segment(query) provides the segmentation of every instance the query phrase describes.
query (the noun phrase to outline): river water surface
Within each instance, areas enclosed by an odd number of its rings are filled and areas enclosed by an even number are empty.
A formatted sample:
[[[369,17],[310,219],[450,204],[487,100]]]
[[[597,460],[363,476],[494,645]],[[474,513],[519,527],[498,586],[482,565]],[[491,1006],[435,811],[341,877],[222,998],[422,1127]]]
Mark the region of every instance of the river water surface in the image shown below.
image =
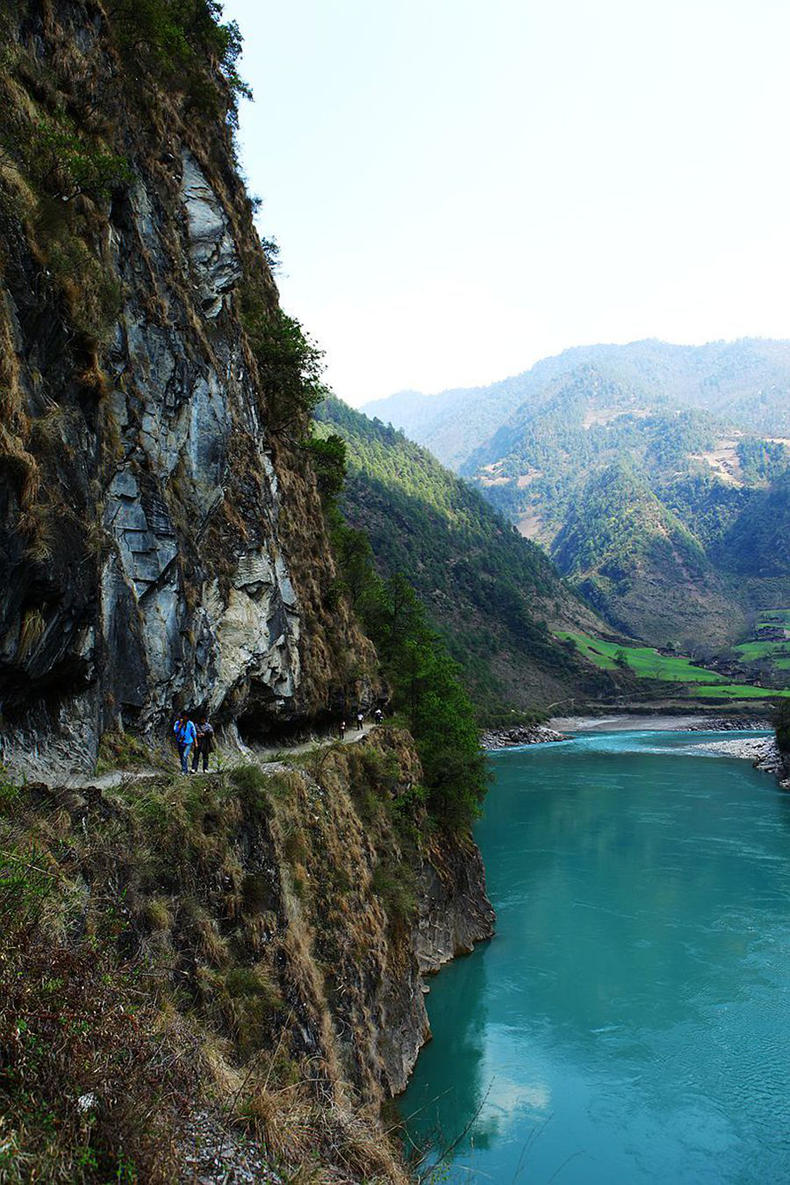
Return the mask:
[[[424,1050],[402,1105],[412,1140],[447,1146],[472,1122],[451,1156],[447,1181],[579,1185],[779,1185],[790,1180],[790,795],[745,762],[692,751],[712,734],[617,732],[491,755],[495,776],[477,832],[498,921],[497,938],[434,978],[428,1002],[434,1041]]]

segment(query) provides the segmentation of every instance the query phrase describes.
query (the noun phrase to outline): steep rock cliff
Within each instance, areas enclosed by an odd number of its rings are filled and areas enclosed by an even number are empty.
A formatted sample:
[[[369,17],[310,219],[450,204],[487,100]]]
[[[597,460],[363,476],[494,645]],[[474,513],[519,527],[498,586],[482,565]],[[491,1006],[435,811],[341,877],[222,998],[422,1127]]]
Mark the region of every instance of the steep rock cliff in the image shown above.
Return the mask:
[[[218,25],[213,0],[9,0],[0,17],[0,527],[0,687],[3,763],[0,769],[0,1087],[4,1156],[17,1180],[240,1181],[276,1166],[290,1177],[340,1182],[405,1181],[403,1165],[379,1120],[383,1101],[402,1090],[428,1031],[422,975],[492,932],[479,855],[470,840],[426,826],[419,762],[407,735],[381,729],[366,743],[318,748],[301,761],[230,767],[202,779],[126,778],[116,790],[74,789],[74,772],[92,772],[103,734],[161,734],[175,705],[206,708],[226,731],[257,739],[315,723],[375,693],[376,657],[338,590],[305,433],[317,362],[297,323],[284,316],[232,156],[234,31]]]
[[[176,704],[208,708],[218,720],[257,733],[319,717],[368,692],[375,656],[333,591],[334,571],[307,451],[299,443],[299,408],[285,427],[272,408],[277,378],[266,388],[241,315],[244,295],[253,298],[264,323],[278,324],[277,292],[252,224],[252,208],[236,172],[226,114],[231,103],[230,86],[208,48],[182,51],[195,77],[181,78],[157,41],[158,27],[133,24],[158,7],[70,0],[56,5],[19,1],[5,15],[0,95],[8,118],[0,149],[0,491],[0,680],[6,760],[16,770],[92,769],[102,731],[120,724],[145,733],[164,723]],[[199,45],[199,26],[185,34]]]

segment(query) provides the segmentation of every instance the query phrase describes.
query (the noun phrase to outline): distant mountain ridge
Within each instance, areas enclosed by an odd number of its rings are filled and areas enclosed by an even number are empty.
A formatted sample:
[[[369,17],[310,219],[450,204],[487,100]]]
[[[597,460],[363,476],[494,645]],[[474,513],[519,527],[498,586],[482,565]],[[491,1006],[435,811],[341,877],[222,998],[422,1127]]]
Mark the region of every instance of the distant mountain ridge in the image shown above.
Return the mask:
[[[541,543],[575,585],[614,627],[653,643],[720,649],[741,638],[755,609],[790,604],[789,515],[786,474],[790,468],[790,341],[746,339],[695,346],[678,346],[651,340],[620,346],[579,347],[540,362],[522,374],[484,388],[461,389],[419,399],[412,393],[367,405],[367,411],[389,418],[475,485],[528,537]]]
[[[433,396],[407,391],[364,404],[362,411],[402,430],[407,436],[431,450],[445,464],[457,470],[515,412],[526,405],[536,409],[549,399],[553,384],[583,366],[595,366],[619,383],[635,385],[643,394],[669,401],[675,406],[709,409],[713,401],[717,411],[755,431],[779,430],[790,435],[790,340],[746,338],[731,342],[719,341],[699,346],[676,345],[652,339],[621,345],[605,344],[575,347],[541,360],[526,371],[483,387],[449,389]]]

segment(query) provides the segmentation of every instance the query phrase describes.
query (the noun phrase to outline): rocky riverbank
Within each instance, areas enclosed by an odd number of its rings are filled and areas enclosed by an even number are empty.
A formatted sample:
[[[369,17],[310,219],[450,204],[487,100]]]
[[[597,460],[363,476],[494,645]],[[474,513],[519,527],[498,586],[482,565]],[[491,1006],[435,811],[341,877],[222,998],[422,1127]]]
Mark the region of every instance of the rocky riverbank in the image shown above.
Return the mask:
[[[540,744],[567,740],[572,738],[556,730],[544,725],[531,725],[529,726],[518,726],[507,729],[495,729],[487,730],[481,734],[481,747],[487,750],[495,750],[523,745]]]
[[[646,713],[630,711],[622,713],[599,716],[552,717],[549,722],[550,727],[565,733],[590,732],[614,732],[634,730],[650,731],[739,731],[768,729],[770,723],[763,717],[716,717],[699,714],[671,714],[667,712]]]
[[[687,726],[688,731],[741,731],[764,730],[767,726],[767,722],[764,718],[730,717],[717,717],[713,718],[703,718]]]
[[[767,736],[704,742],[693,747],[702,751],[751,761],[754,767],[774,775],[784,789],[790,789],[790,769],[785,759],[778,749],[775,738],[771,736]]]

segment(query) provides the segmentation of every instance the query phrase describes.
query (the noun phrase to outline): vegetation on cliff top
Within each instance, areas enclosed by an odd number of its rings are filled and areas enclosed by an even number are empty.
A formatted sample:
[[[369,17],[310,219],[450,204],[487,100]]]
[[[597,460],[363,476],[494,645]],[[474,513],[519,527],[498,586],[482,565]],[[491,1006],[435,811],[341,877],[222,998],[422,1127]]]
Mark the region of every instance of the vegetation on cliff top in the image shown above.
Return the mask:
[[[125,59],[130,78],[139,79],[144,73],[162,83],[173,85],[185,96],[187,109],[214,118],[222,115],[235,127],[239,97],[251,93],[236,69],[242,42],[236,21],[223,22],[221,0],[108,0],[106,8],[116,42]]]

